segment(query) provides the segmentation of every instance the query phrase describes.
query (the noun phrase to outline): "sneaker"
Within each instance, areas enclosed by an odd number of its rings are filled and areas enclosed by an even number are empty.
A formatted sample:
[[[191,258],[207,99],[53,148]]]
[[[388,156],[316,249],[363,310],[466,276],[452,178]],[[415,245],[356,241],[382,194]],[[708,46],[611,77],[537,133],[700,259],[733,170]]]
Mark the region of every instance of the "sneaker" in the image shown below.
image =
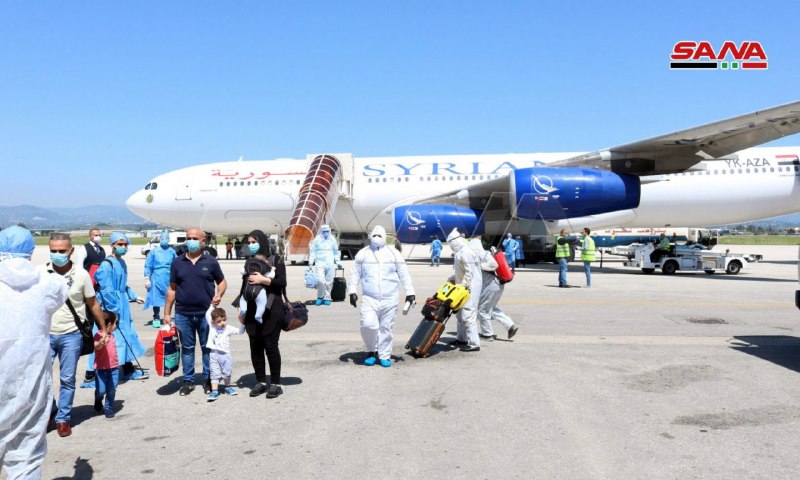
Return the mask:
[[[161,327],[161,320],[159,319],[154,319],[151,324],[152,327],[158,329]]]
[[[452,346],[467,346],[469,342],[465,341],[461,341],[457,339],[450,342],[448,343]]]
[[[104,412],[105,417],[108,418],[114,418],[115,416],[115,412],[112,410],[114,409],[105,409]]]
[[[211,379],[206,379],[203,385],[204,393],[207,394],[211,393],[212,391],[212,386],[210,380]]]
[[[363,364],[366,366],[373,366],[376,364],[377,358],[373,356],[371,356],[366,359],[365,359]]]
[[[224,389],[224,393],[229,395],[234,396],[238,395],[238,392],[236,388],[234,387],[225,387]]]
[[[476,352],[480,351],[480,347],[476,346],[468,346],[470,345],[463,347],[460,350],[460,351],[465,352]]]
[[[266,398],[270,399],[275,398],[282,394],[284,392],[283,391],[280,385],[276,384],[270,384],[270,385],[266,392]]]
[[[513,338],[516,334],[518,330],[518,328],[516,325],[512,325],[512,326],[508,331],[508,339],[509,339]]]
[[[322,305],[323,301],[323,298],[319,298],[315,301],[315,305],[318,306]]]
[[[257,385],[251,389],[251,390],[249,394],[250,397],[256,397],[260,395],[265,393],[267,391],[267,387],[266,384],[262,383],[257,383]]]
[[[330,306],[331,304],[331,300],[324,300],[323,304],[326,306]]]
[[[149,371],[140,369],[136,369],[129,375],[122,375],[122,380],[144,380],[149,378]]]
[[[381,359],[380,361],[380,365],[383,367],[388,368],[392,366],[392,361],[389,359]]]
[[[95,388],[95,373],[93,372],[87,371],[84,379],[81,383],[79,388]]]
[[[94,410],[98,412],[102,411],[103,409],[103,397],[99,397],[101,398],[95,398],[94,406]]]
[[[481,341],[490,342],[494,341],[494,336],[492,335],[479,335],[479,339],[480,337]]]
[[[188,380],[184,380],[182,387],[181,387],[179,392],[180,396],[186,396],[190,394],[194,389],[196,385],[192,382]]]
[[[217,391],[211,391],[208,395],[207,400],[208,402],[212,402],[218,399],[219,397],[219,392]]]

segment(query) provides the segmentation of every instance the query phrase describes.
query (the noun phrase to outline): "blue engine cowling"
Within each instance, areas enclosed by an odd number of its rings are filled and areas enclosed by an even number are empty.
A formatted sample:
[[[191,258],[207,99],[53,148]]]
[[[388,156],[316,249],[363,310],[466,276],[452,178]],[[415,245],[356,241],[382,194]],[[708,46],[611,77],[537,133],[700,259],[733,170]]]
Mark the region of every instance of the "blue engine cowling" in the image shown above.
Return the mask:
[[[587,216],[634,208],[639,206],[641,189],[639,177],[635,176],[594,169],[539,167],[519,169],[513,172],[512,184],[515,189],[516,209],[516,217],[530,219],[557,220]]]
[[[483,234],[484,226],[480,212],[466,207],[451,205],[413,205],[394,208],[394,223],[396,235],[401,243],[429,243],[436,237],[444,241],[453,228],[458,228],[459,232],[464,232],[468,237]]]

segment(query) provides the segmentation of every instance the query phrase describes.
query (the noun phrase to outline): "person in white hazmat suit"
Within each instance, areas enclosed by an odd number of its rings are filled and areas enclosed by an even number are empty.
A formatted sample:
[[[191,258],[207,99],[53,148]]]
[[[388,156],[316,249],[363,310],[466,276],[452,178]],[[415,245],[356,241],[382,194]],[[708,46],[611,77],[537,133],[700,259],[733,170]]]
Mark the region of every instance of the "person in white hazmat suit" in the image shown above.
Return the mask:
[[[510,318],[497,306],[504,290],[504,285],[500,283],[495,271],[499,265],[490,251],[486,251],[478,238],[470,240],[469,244],[478,257],[479,263],[482,273],[482,286],[478,309],[478,324],[479,336],[482,341],[494,341],[494,333],[491,320],[497,320],[504,326],[508,333],[508,338],[511,339],[516,333],[518,329]]]
[[[482,275],[477,255],[468,245],[467,240],[461,236],[457,229],[453,229],[446,239],[454,254],[454,275],[450,277],[449,281],[464,286],[470,290],[470,295],[466,303],[457,314],[457,339],[450,344],[461,347],[461,351],[468,352],[475,352],[480,351],[480,341],[477,326],[477,317],[482,285]]]
[[[338,245],[335,238],[331,234],[331,230],[329,225],[322,225],[319,234],[312,241],[309,248],[309,265],[314,266],[316,278],[317,298],[315,305],[331,305],[331,292],[333,284],[334,274],[334,268],[343,268],[340,262],[340,253]]]
[[[415,293],[404,258],[394,248],[386,246],[386,230],[381,226],[375,226],[370,234],[371,244],[357,252],[351,271],[348,291],[351,305],[356,308],[358,299],[357,286],[361,283],[363,296],[361,304],[360,317],[361,334],[369,355],[363,364],[372,367],[378,360],[383,367],[392,367],[391,356],[393,345],[393,329],[398,307],[399,286],[402,285],[406,295],[405,302],[414,303]]]
[[[0,470],[4,468],[9,479],[42,479],[41,468],[47,449],[45,436],[53,394],[52,366],[49,356],[51,316],[66,302],[68,288],[63,276],[49,273],[43,268],[37,268],[30,261],[34,248],[34,240],[29,231],[21,227],[14,226],[0,231],[0,334],[0,441]]]

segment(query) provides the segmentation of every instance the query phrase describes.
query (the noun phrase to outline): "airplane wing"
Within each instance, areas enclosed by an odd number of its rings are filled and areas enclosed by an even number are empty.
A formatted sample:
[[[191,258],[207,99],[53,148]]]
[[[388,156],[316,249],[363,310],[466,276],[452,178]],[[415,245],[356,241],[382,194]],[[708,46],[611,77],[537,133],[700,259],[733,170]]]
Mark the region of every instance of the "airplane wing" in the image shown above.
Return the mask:
[[[590,167],[637,175],[648,175],[672,173],[683,171],[704,160],[718,159],[735,152],[800,132],[800,101],[783,105],[735,117],[640,141],[601,150],[554,162],[547,165],[554,167]]]

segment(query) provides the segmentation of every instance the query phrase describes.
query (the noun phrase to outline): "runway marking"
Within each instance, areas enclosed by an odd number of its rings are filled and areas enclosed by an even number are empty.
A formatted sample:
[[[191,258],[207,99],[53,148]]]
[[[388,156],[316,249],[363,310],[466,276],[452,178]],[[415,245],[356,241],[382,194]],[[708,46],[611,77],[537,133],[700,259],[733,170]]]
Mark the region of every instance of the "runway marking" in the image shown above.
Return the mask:
[[[502,335],[493,344],[489,344],[491,349],[496,345],[500,348],[504,348],[503,344],[508,343],[510,349],[515,343],[524,344],[563,345],[631,345],[714,346],[747,347],[751,345],[731,336],[709,337],[669,336],[625,336],[571,335],[527,335],[517,334],[512,341],[506,342]],[[363,342],[360,333],[303,333],[297,332],[290,335],[281,335],[281,342]],[[774,341],[764,340],[759,342],[759,346],[788,346],[785,341],[777,337]],[[395,347],[402,346],[410,334],[395,334]]]
[[[520,300],[503,298],[499,306],[506,305],[562,305],[567,303],[571,304],[594,305],[629,305],[633,306],[640,305],[657,305],[662,306],[668,301],[670,307],[677,306],[722,306],[727,307],[750,308],[796,309],[795,305],[771,302],[733,302],[727,301],[721,302],[681,301],[663,298],[650,300],[583,300],[570,297],[571,298],[560,298],[524,299]]]

